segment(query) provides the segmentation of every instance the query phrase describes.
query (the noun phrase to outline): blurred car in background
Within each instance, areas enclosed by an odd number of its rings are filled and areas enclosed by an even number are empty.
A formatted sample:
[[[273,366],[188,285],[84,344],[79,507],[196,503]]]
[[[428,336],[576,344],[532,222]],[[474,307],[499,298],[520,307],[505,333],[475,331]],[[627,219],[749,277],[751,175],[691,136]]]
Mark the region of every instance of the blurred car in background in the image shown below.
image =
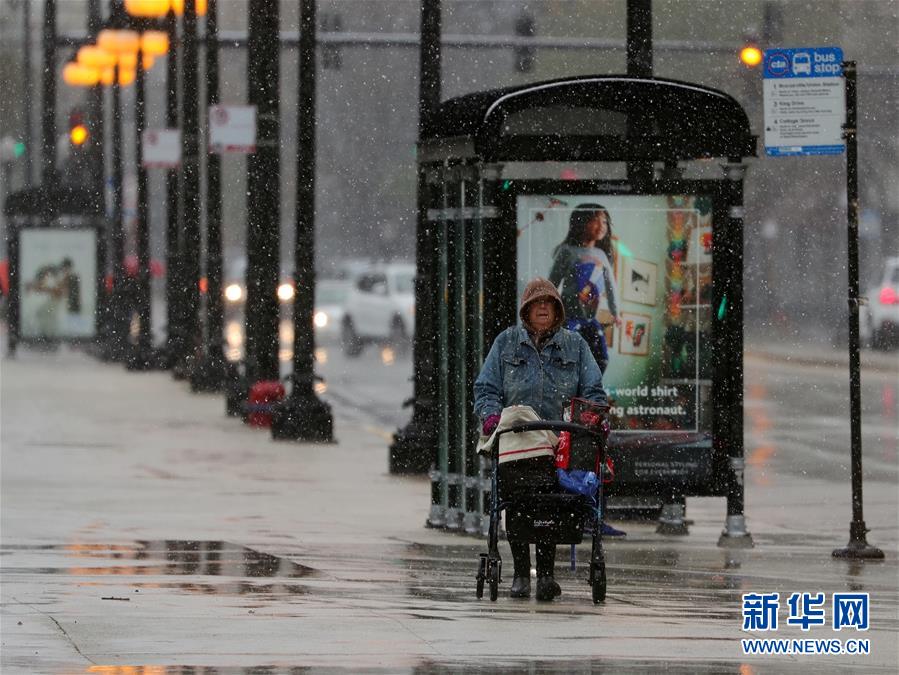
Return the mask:
[[[885,260],[880,283],[869,289],[865,295],[867,303],[860,306],[859,322],[862,344],[869,344],[874,348],[886,350],[899,347],[899,257],[892,257]]]
[[[407,349],[414,332],[414,303],[415,265],[410,263],[383,263],[374,265],[358,273],[350,288],[345,305],[341,328],[341,343],[346,356],[358,356],[367,343],[385,343],[401,350]]]
[[[226,311],[231,310],[242,309],[245,302],[247,293],[246,282],[246,275],[248,264],[246,256],[239,256],[225,260],[223,267],[222,286]],[[282,263],[277,290],[277,295],[281,303],[291,302],[295,294],[295,285],[293,279],[293,274],[288,265]]]
[[[343,318],[345,313],[344,306],[351,284],[345,280],[321,279],[316,281],[313,321],[316,339],[323,342],[335,340],[340,337]]]

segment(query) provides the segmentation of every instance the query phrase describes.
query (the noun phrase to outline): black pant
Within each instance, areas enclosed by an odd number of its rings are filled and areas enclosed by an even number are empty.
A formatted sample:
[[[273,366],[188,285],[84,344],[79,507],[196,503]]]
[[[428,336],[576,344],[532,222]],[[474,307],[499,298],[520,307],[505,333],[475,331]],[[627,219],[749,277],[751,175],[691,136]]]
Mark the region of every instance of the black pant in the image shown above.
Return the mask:
[[[500,464],[499,471],[500,496],[503,501],[525,499],[530,495],[555,493],[559,491],[553,457],[538,457]],[[509,534],[509,542],[514,564],[514,577],[530,577],[530,542],[515,540],[513,534]],[[554,562],[556,550],[556,544],[537,541],[536,547],[537,576],[552,576],[554,572]]]

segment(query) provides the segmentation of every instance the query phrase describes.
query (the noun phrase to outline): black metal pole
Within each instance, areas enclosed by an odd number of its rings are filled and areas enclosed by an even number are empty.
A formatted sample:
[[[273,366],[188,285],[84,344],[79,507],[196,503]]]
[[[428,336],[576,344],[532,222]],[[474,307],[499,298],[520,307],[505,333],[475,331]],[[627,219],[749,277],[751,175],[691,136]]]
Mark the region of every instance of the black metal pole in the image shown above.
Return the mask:
[[[257,109],[257,150],[248,157],[247,200],[248,227],[247,238],[246,363],[249,382],[279,379],[278,349],[279,345],[279,305],[276,293],[279,274],[280,231],[279,66],[279,0],[248,0],[248,101]]]
[[[714,230],[712,274],[715,283],[712,310],[716,380],[715,384],[713,437],[716,448],[726,455],[727,466],[725,470],[727,494],[725,527],[718,541],[719,546],[729,548],[749,548],[754,545],[745,520],[743,413],[744,368],[743,363],[743,280],[744,258],[743,244],[744,198],[744,178],[746,167],[739,158],[732,158],[723,166],[726,178],[721,189],[726,207],[715,212],[715,217],[722,225]],[[670,495],[669,504],[678,504],[683,495],[675,492]],[[682,532],[677,524],[660,522],[661,532],[672,526]]]
[[[126,356],[129,328],[129,309],[130,303],[124,264],[125,237],[123,219],[123,125],[121,105],[121,87],[119,83],[119,65],[114,66],[114,79],[112,87],[112,131],[111,135],[112,169],[113,213],[110,225],[110,250],[113,284],[110,300],[110,326],[106,342],[106,358],[118,361],[124,360]]]
[[[148,176],[143,163],[143,133],[146,128],[146,112],[145,71],[143,65],[143,53],[139,48],[137,55],[135,86],[135,122],[137,183],[136,206],[135,240],[137,259],[137,276],[135,282],[135,307],[139,326],[136,346],[129,353],[126,363],[129,370],[147,370],[154,367],[154,361],[151,328],[151,305]]]
[[[300,0],[300,28],[298,82],[298,127],[296,207],[296,234],[294,256],[295,267],[294,276],[296,290],[293,307],[294,334],[292,388],[289,398],[277,406],[272,417],[272,434],[274,439],[328,442],[333,441],[333,423],[330,406],[320,400],[314,390],[314,338],[313,325],[315,278],[314,252],[315,232],[316,104],[316,0]]]
[[[221,180],[221,156],[216,153],[206,153],[206,277],[207,281],[205,310],[206,328],[203,355],[191,374],[190,380],[192,391],[220,392],[225,384],[226,364],[223,351],[223,337],[224,315],[222,289],[222,242],[221,231],[222,209]],[[206,63],[206,114],[204,118],[208,120],[208,110],[219,103],[218,28],[218,0],[209,0],[207,8],[205,49]]]
[[[652,25],[652,0],[627,0],[626,12],[627,34],[627,74],[632,77],[649,78],[653,76]],[[653,180],[653,166],[651,162],[632,161],[627,163],[628,180],[638,186],[647,186]],[[628,121],[627,135],[631,139],[637,139],[650,133],[648,121],[633,115]]]
[[[181,77],[182,85],[182,159],[179,189],[181,210],[179,216],[181,239],[181,254],[178,261],[179,327],[183,339],[180,352],[176,354],[176,363],[173,367],[173,376],[181,378],[187,378],[194,365],[194,358],[201,341],[199,317],[200,298],[199,293],[201,242],[200,217],[199,128],[199,69],[196,6],[195,0],[185,0],[183,17]]]
[[[425,473],[436,458],[437,436],[435,409],[437,399],[436,350],[437,307],[433,282],[436,271],[435,243],[433,225],[427,218],[429,195],[425,172],[419,166],[417,190],[415,311],[415,332],[413,344],[414,375],[412,420],[403,428],[398,430],[389,449],[389,469],[391,473]],[[421,7],[420,67],[418,136],[420,145],[425,137],[441,99],[441,0],[423,0]]]
[[[44,186],[49,186],[52,181],[52,175],[55,165],[56,141],[56,0],[45,0],[44,11],[43,36],[43,63],[42,130],[41,179]]]
[[[173,369],[184,357],[184,336],[181,318],[184,312],[182,306],[181,279],[179,215],[180,199],[179,182],[180,168],[173,168],[166,172],[166,271],[165,285],[166,305],[166,366]],[[170,10],[166,19],[166,27],[169,39],[169,50],[167,58],[166,85],[166,125],[169,130],[179,128],[178,72],[178,60],[179,50],[177,28],[177,20],[173,10]]]
[[[22,102],[23,106],[24,130],[26,148],[25,159],[25,186],[30,187],[33,182],[34,165],[33,156],[34,141],[33,134],[33,103],[34,99],[33,90],[31,18],[31,2],[24,2],[23,7],[23,68],[25,75],[23,83],[23,94]]]
[[[98,83],[88,92],[88,117],[90,121],[91,137],[88,149],[88,166],[91,173],[90,188],[101,202],[105,202],[105,167],[104,148],[105,144],[104,117],[104,86]],[[104,278],[97,301],[98,336],[106,335],[110,329],[110,314],[111,296],[107,291],[105,280],[109,258],[107,239],[109,234],[108,221],[104,220],[104,227],[98,231],[98,236],[103,245],[97,249],[104,255],[97,260],[100,277]],[[102,16],[100,0],[88,0],[88,19],[87,26],[89,35],[96,36],[102,26]]]
[[[860,343],[859,332],[858,198],[857,142],[857,118],[856,61],[847,61],[842,64],[845,88],[846,121],[843,127],[843,137],[846,142],[847,182],[848,289],[849,321],[850,420],[852,511],[852,521],[850,525],[850,540],[846,547],[833,550],[832,557],[847,558],[884,559],[883,551],[867,543],[866,537],[867,529],[863,518],[861,407]]]

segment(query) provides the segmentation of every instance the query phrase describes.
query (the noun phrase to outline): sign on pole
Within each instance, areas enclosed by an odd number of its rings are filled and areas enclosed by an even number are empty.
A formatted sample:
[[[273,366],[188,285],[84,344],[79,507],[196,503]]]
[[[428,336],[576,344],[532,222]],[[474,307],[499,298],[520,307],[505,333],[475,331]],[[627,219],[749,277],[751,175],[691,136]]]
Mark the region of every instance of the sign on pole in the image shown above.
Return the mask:
[[[843,153],[845,145],[841,135],[845,112],[845,93],[842,71],[843,53],[839,47],[816,47],[812,48],[770,49],[765,51],[763,64],[765,147],[768,156],[827,155]]]
[[[209,151],[213,153],[254,153],[256,148],[256,106],[230,106],[220,105],[209,107]]]
[[[181,163],[181,134],[180,129],[147,129],[143,131],[142,146],[143,151],[142,164],[144,168],[177,168]]]

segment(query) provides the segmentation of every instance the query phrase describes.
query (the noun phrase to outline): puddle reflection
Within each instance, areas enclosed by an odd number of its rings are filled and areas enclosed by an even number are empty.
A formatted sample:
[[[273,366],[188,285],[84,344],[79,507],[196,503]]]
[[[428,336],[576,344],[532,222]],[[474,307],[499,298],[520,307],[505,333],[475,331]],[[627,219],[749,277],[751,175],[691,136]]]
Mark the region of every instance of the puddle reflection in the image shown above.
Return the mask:
[[[6,573],[60,574],[89,577],[154,576],[198,576],[221,577],[227,580],[240,579],[297,579],[314,575],[316,570],[280,557],[224,541],[198,541],[167,540],[163,541],[139,541],[126,545],[115,545],[75,543],[57,547],[66,557],[84,561],[85,564],[40,568],[24,568],[4,567]],[[260,593],[275,592],[276,586],[246,582],[218,584],[191,582],[187,583],[137,583],[134,588],[161,588],[172,587],[203,593]],[[280,583],[277,590],[293,594],[305,593],[302,586]]]

